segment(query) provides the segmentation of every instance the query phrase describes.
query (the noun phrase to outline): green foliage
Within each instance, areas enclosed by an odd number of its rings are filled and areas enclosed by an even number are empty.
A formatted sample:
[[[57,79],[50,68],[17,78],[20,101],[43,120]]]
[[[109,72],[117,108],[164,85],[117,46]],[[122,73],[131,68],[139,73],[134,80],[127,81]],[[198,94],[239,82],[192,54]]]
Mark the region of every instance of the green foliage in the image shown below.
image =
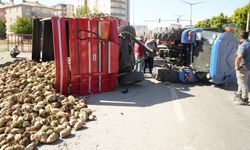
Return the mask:
[[[18,17],[15,23],[10,26],[10,30],[16,34],[32,34],[32,20],[30,18],[22,17],[23,18]]]
[[[234,13],[232,17],[233,18],[233,22],[237,25],[239,31],[245,31],[246,29],[247,19],[247,15],[250,7],[250,3],[248,3],[248,4],[242,7],[238,8],[234,11]]]
[[[195,27],[200,28],[221,28],[221,25],[230,23],[234,23],[235,24],[237,28],[237,32],[245,31],[246,30],[247,18],[248,14],[250,10],[250,3],[249,3],[244,6],[236,9],[231,17],[225,16],[222,12],[220,15],[210,18],[212,19],[208,19],[201,21],[199,21],[195,26]]]
[[[6,39],[6,26],[5,21],[1,20],[0,21],[0,39]]]
[[[218,16],[212,17],[211,22],[211,27],[216,28],[221,28],[223,24],[225,24],[232,23],[231,19],[227,16],[226,16],[222,13]]]
[[[202,21],[199,21],[195,26],[195,27],[200,28],[219,28],[221,29],[223,24],[233,23],[232,22],[231,17],[230,19],[227,15],[226,17],[222,12],[220,15],[212,17],[211,19],[207,19]]]
[[[88,15],[90,15],[91,12],[88,6],[86,5],[81,5],[83,6],[78,6],[76,9],[76,17],[84,17]]]
[[[200,21],[194,26],[197,28],[211,28],[211,22],[210,24],[211,20],[210,19],[206,19],[202,21]]]

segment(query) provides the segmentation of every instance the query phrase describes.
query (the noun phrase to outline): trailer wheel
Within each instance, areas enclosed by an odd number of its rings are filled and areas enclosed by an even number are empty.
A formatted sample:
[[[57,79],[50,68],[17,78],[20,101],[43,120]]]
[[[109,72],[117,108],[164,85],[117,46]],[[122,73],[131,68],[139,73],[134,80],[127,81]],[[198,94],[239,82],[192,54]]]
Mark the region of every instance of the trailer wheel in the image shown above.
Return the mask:
[[[135,38],[136,36],[136,32],[134,27],[127,25],[129,26],[120,26],[118,29],[119,34],[120,33],[124,32],[128,32],[131,33]]]
[[[144,81],[144,73],[142,72],[130,72],[119,76],[118,79],[119,84],[124,85],[129,85],[137,83]]]
[[[156,67],[153,70],[153,78],[154,78],[159,81],[166,82],[166,81],[173,82],[178,82],[179,78],[178,80],[178,70],[173,70],[168,68]]]

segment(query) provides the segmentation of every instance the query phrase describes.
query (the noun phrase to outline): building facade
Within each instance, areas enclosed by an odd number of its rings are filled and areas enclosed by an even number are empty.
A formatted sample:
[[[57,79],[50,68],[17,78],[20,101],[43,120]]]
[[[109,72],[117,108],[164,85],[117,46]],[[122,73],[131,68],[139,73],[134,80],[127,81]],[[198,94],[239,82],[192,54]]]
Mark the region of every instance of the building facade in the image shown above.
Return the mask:
[[[4,5],[0,5],[0,20],[5,20],[5,6]]]
[[[75,16],[74,15],[74,5],[68,4],[58,4],[54,6],[55,8],[59,10],[58,12],[58,16],[71,17]]]
[[[2,2],[4,1],[0,0],[0,20],[6,20],[5,17],[6,12],[5,11],[6,7],[13,5],[13,0],[8,1],[6,2]]]
[[[32,2],[30,1],[24,1],[21,3],[16,5],[12,5],[5,7],[5,15],[6,23],[7,33],[10,33],[10,26],[14,23],[15,23],[17,18],[20,17],[36,18],[34,17],[45,18],[50,17],[58,14],[59,9],[45,5],[41,4],[37,1]]]
[[[87,4],[92,12],[95,12],[108,14],[122,19],[128,21],[130,20],[130,0],[77,0],[77,2],[75,8],[81,5]]]
[[[111,0],[111,14],[112,16],[116,16],[127,21],[131,20],[130,19],[130,1],[128,0]]]

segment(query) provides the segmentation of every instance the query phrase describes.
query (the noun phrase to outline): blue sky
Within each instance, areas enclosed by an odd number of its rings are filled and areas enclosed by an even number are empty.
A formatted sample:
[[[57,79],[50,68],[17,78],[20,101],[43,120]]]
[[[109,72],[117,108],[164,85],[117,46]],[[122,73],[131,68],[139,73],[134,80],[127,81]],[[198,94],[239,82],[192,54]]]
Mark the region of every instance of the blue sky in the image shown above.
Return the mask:
[[[185,15],[180,19],[189,19],[190,10],[190,6],[181,2],[178,0],[131,0],[131,24],[139,24],[143,25],[145,20],[157,20],[160,18],[163,20],[176,20],[177,16],[174,15]],[[201,1],[205,3],[193,6],[193,23],[196,23],[197,21],[205,19],[217,15],[222,12],[227,15],[232,15],[234,10],[238,7],[245,5],[249,0],[185,0],[191,2],[199,2]],[[70,3],[74,3],[75,0],[39,0],[40,3],[51,5],[62,2]],[[164,22],[160,23],[156,22],[154,23],[146,22],[147,25],[154,26],[164,26],[174,22]],[[15,4],[21,2],[21,0],[15,0]],[[180,22],[184,24],[189,24],[189,22]]]

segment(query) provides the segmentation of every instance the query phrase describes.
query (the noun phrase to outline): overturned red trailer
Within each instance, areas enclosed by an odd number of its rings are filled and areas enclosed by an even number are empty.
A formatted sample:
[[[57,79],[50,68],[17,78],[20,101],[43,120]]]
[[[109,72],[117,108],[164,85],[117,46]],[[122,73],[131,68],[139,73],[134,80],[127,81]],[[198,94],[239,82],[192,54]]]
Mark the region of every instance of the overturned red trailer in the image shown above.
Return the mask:
[[[117,83],[119,60],[119,43],[117,26],[128,24],[122,20],[111,18],[75,18],[53,17],[52,18],[43,20],[35,19],[33,23],[33,39],[32,60],[37,61],[50,61],[55,60],[56,66],[56,81],[55,86],[57,92],[66,95],[71,94],[77,96],[99,93],[115,90]],[[42,50],[42,56],[40,55]]]

